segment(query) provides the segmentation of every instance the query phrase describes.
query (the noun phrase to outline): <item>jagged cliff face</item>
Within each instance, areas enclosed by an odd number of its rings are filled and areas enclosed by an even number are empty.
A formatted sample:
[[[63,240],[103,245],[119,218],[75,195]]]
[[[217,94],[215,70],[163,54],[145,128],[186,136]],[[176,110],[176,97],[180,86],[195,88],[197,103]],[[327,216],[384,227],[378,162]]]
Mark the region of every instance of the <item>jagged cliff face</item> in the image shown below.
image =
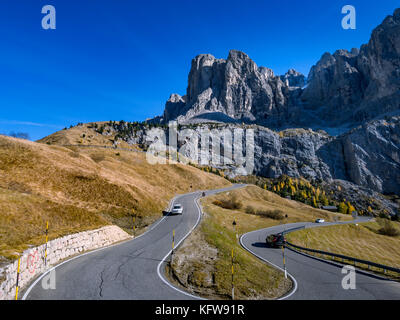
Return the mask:
[[[340,113],[348,106],[356,104],[362,99],[364,87],[363,77],[355,66],[357,60],[358,50],[353,48],[352,52],[341,50],[337,51],[332,55],[328,53],[324,54],[321,59],[311,70],[309,76],[309,82],[308,86],[301,95],[301,99],[308,105],[315,109],[320,107],[327,106],[320,115],[324,119],[332,119],[331,117],[336,114],[335,119],[337,115],[344,116]]]
[[[389,121],[379,120],[369,122],[337,137],[331,137],[325,133],[299,129],[293,129],[285,130],[282,137],[268,130],[260,130],[256,136],[256,173],[266,177],[278,177],[284,174],[295,177],[306,177],[310,179],[319,179],[325,181],[336,179],[346,180],[367,188],[383,193],[400,193],[400,117],[392,117]]]
[[[164,114],[164,121],[176,119],[180,122],[184,122],[190,119],[204,115],[208,117],[215,116],[215,120],[228,121],[240,120],[247,121],[255,121],[257,117],[266,118],[271,115],[284,113],[287,108],[290,84],[300,84],[302,75],[293,70],[288,73],[286,78],[275,76],[271,69],[259,67],[243,52],[231,50],[227,59],[217,59],[209,54],[202,54],[193,59],[188,81],[187,94],[182,97],[174,93],[167,102]]]
[[[224,122],[235,121],[253,122],[271,127],[337,127],[345,125],[354,127],[366,121],[386,115],[400,114],[400,9],[397,9],[392,16],[388,16],[372,33],[370,41],[360,49],[338,50],[334,54],[326,53],[311,70],[305,87],[305,76],[292,69],[284,75],[276,76],[271,69],[259,67],[243,52],[231,50],[227,59],[217,59],[208,54],[200,55],[193,59],[189,76],[186,96],[173,95],[167,102],[163,118],[164,122],[176,119],[183,123],[200,119],[215,120]]]
[[[309,84],[302,94],[301,99],[306,105],[315,109],[322,107],[318,115],[323,119],[329,119],[334,126],[344,122],[360,123],[391,112],[399,112],[400,106],[400,9],[398,9],[373,31],[369,43],[362,46],[360,50],[354,49],[350,52],[343,50],[336,51],[333,55],[325,53],[317,64],[311,68],[309,79]]]
[[[400,193],[400,116],[395,116],[388,120],[377,120],[366,123],[346,133],[336,137],[331,136],[323,131],[314,131],[310,129],[288,129],[278,133],[267,128],[259,126],[245,126],[234,124],[219,125],[211,131],[211,137],[210,142],[221,141],[220,151],[230,144],[233,150],[242,150],[245,156],[246,152],[246,146],[245,133],[240,140],[235,140],[229,144],[220,140],[214,140],[213,135],[221,136],[222,130],[229,130],[234,137],[234,130],[241,129],[246,130],[250,127],[254,130],[254,169],[253,174],[269,178],[277,178],[283,175],[295,177],[303,177],[310,180],[331,181],[336,179],[349,181],[360,186],[383,193]],[[201,150],[201,132],[208,125],[203,124],[192,126],[183,126],[181,130],[192,129],[192,135],[182,134],[185,138],[178,144],[179,150],[184,156],[190,158],[191,144],[198,143],[198,150]],[[123,139],[130,144],[150,145],[157,140],[151,140],[148,129],[134,130],[129,131],[126,123],[117,125],[113,130],[128,133]],[[223,160],[224,153],[222,152],[222,157],[219,164],[213,163],[211,158],[209,164],[229,171],[234,175],[246,174],[235,161],[227,165]],[[166,139],[167,145],[169,140],[167,128],[163,128]]]
[[[339,138],[343,147],[343,155],[349,180],[357,184],[386,193],[400,193],[400,117],[393,117],[388,121],[384,120],[380,120],[367,123],[347,133]]]
[[[373,32],[370,40],[368,44],[361,47],[361,51],[357,59],[357,67],[363,75],[365,80],[365,90],[364,94],[365,98],[371,100],[388,96],[399,91],[400,81],[400,9],[397,9],[392,16],[388,16],[381,25],[376,28]]]

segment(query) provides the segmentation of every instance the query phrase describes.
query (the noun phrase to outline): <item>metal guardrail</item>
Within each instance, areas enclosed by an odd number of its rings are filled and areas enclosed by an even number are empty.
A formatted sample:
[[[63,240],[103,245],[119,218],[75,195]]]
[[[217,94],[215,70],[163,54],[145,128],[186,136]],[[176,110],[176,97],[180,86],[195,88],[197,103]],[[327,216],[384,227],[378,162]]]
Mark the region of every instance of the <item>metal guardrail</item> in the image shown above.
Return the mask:
[[[302,227],[297,227],[283,231],[282,234],[286,234],[297,230],[305,229],[305,226],[300,226]]]
[[[342,259],[342,263],[345,260],[353,262],[355,267],[357,262],[358,263],[363,265],[367,265],[369,270],[372,266],[373,267],[384,270],[385,275],[387,271],[391,271],[400,274],[400,268],[397,268],[377,263],[369,261],[356,258],[330,252],[302,247],[291,243],[286,240],[285,246],[292,247],[293,250],[298,251],[304,251],[332,257]],[[301,227],[295,228],[284,231],[284,235],[285,234],[298,230],[306,228],[303,226]]]

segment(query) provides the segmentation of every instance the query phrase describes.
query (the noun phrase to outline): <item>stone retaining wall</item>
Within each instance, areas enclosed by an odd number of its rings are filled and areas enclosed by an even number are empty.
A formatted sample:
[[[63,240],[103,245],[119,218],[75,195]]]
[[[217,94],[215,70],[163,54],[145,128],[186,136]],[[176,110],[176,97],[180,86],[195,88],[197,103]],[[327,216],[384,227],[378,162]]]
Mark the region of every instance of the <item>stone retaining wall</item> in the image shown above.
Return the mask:
[[[114,226],[106,226],[99,229],[82,232],[58,238],[48,242],[47,249],[47,267],[45,264],[44,257],[45,245],[38,246],[24,251],[21,257],[19,282],[20,292],[31,280],[50,267],[67,258],[87,251],[107,246],[117,242],[131,238],[131,236],[118,227]],[[0,300],[9,300],[15,298],[18,260],[1,268],[0,269]]]

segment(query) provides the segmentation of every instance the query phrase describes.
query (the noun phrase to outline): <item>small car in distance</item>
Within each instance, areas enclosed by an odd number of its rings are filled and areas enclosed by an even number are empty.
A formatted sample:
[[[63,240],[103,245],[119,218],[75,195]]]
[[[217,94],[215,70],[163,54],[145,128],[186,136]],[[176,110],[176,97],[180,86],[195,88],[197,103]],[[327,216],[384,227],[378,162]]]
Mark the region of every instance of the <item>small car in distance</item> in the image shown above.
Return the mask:
[[[315,220],[315,223],[323,223],[326,221],[323,219],[319,218]]]
[[[267,245],[271,247],[280,248],[285,245],[286,240],[283,234],[281,233],[277,234],[272,234],[268,236],[267,235],[266,241]]]
[[[173,206],[172,211],[171,213],[174,214],[182,214],[183,212],[183,208],[181,204],[177,204]]]

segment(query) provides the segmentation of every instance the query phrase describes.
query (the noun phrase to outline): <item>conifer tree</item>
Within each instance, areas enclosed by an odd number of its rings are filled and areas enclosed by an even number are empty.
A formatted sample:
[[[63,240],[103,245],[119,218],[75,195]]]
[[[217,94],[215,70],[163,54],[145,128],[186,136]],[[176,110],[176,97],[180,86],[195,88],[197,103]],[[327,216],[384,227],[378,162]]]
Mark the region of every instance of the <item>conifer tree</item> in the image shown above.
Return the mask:
[[[317,207],[316,197],[313,197],[312,199],[312,203],[315,208]]]
[[[347,204],[346,206],[345,201],[344,203],[343,201],[339,203],[338,210],[339,212],[344,214],[347,213]]]

